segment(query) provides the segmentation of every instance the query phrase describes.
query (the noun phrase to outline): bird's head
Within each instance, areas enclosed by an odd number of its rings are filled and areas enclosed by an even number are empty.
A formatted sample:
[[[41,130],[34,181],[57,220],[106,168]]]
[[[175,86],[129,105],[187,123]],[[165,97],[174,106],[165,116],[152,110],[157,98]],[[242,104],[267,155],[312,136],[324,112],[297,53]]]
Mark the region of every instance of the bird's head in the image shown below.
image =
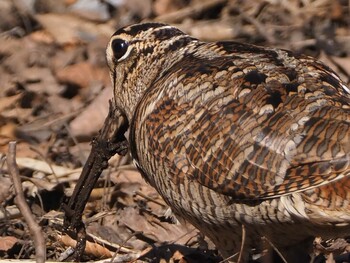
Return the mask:
[[[147,90],[152,87],[152,83],[158,78],[174,63],[180,59],[184,53],[184,47],[195,40],[178,29],[165,24],[157,23],[143,23],[122,28],[115,32],[109,41],[106,52],[107,56],[107,60],[113,85],[116,105],[124,112],[130,121],[139,101]]]

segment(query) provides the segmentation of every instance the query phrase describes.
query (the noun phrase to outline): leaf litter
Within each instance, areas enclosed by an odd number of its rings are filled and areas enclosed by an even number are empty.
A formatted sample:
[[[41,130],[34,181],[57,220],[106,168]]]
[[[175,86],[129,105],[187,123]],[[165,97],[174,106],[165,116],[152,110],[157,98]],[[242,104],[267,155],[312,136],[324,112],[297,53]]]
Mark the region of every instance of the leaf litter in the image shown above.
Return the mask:
[[[0,259],[33,259],[35,255],[34,244],[26,223],[14,202],[15,198],[5,160],[9,141],[17,141],[17,162],[27,203],[45,235],[47,260],[63,260],[75,241],[62,232],[63,216],[60,206],[72,193],[91,148],[90,142],[101,127],[108,112],[108,101],[113,95],[104,53],[109,36],[119,27],[129,24],[139,22],[143,19],[170,23],[199,38],[210,41],[233,39],[237,41],[285,48],[317,57],[335,70],[345,82],[350,83],[350,59],[349,2],[340,0],[307,1],[295,0],[282,1],[262,0],[257,1],[221,0],[187,0],[103,1],[90,1],[101,8],[86,8],[88,1],[29,1],[33,4],[24,5],[22,1],[3,0],[0,4],[0,40],[0,199],[1,203],[0,216]],[[130,156],[115,156],[109,161],[110,167],[105,170],[95,186],[84,212],[84,221],[87,226],[88,244],[83,260],[96,261],[111,258],[116,262],[220,262],[213,244],[189,224],[179,222],[171,215],[167,215],[168,207],[153,188],[146,184],[131,162]],[[315,253],[328,262],[349,252],[349,239],[322,240],[315,239]]]

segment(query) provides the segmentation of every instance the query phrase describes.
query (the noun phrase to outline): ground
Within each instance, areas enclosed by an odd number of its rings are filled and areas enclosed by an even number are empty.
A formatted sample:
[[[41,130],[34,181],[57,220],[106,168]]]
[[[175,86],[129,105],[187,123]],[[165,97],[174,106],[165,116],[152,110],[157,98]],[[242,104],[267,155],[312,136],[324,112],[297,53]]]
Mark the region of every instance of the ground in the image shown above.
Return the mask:
[[[350,83],[350,10],[349,1],[339,0],[244,0],[118,0],[99,1],[95,0],[31,0],[1,0],[0,5],[0,223],[0,259],[22,259],[35,258],[35,247],[28,223],[19,209],[11,179],[13,175],[6,159],[12,158],[15,154],[25,201],[30,207],[30,214],[42,229],[48,260],[65,260],[68,248],[75,242],[62,232],[62,214],[61,205],[71,195],[91,148],[91,141],[101,127],[108,112],[108,101],[113,95],[104,53],[107,42],[111,34],[122,26],[146,20],[169,23],[198,38],[206,41],[229,40],[288,49],[318,58],[336,71],[346,83]],[[128,155],[124,157],[116,155],[109,162],[109,168],[104,171],[93,191],[84,213],[84,217],[90,243],[82,260],[96,261],[114,256],[114,262],[129,262],[136,259],[141,262],[218,262],[219,258],[210,242],[190,225],[176,223],[176,219],[166,214],[168,207],[153,188],[147,185],[133,166]],[[340,253],[350,249],[345,240],[332,241],[328,243],[338,245]],[[16,152],[8,153],[11,140],[16,142]],[[326,251],[322,247],[328,245],[323,241],[315,246],[318,251]],[[332,256],[326,256],[330,263]]]

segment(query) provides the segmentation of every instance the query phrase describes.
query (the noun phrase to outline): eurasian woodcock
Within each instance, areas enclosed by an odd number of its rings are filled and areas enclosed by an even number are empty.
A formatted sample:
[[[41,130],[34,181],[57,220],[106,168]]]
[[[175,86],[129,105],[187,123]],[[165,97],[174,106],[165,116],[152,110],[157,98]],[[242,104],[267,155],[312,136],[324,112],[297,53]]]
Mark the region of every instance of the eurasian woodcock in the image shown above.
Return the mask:
[[[305,242],[312,242],[314,236],[333,237],[350,235],[350,89],[331,69],[313,58],[301,55],[296,55],[289,51],[227,41],[209,43],[198,40],[169,25],[158,23],[142,23],[119,29],[112,37],[107,48],[107,58],[114,87],[115,102],[124,114],[129,126],[129,144],[133,160],[145,178],[160,194],[175,214],[191,223],[214,242],[223,257],[228,257],[238,252],[245,252],[240,259],[248,260],[249,247],[258,247],[263,237],[276,246],[289,262],[302,262],[300,251],[306,252]]]

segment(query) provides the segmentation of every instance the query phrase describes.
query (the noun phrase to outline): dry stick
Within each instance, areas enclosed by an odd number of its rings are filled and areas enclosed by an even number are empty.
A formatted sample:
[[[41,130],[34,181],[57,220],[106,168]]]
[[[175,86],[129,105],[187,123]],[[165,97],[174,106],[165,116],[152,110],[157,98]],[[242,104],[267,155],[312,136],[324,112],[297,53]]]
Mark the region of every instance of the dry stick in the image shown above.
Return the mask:
[[[159,205],[163,207],[167,205],[166,204],[165,202],[162,202],[155,200],[155,198],[150,197],[142,193],[142,192],[138,190],[134,193],[137,195],[141,196],[143,198],[147,199],[149,201]]]
[[[238,255],[238,252],[226,258],[219,262],[219,263],[223,263],[230,262],[228,261],[234,258]]]
[[[242,225],[242,235],[241,246],[239,256],[237,262],[240,263],[243,261],[243,256],[245,243],[246,237],[245,225],[242,224],[241,227]]]
[[[278,249],[272,242],[272,241],[267,238],[268,237],[263,237],[263,239],[267,241],[269,244],[275,251],[280,257],[281,259],[284,263],[288,263],[288,262],[282,254]]]
[[[8,169],[12,179],[15,191],[16,196],[15,198],[15,202],[28,225],[30,231],[33,236],[36,254],[36,263],[44,263],[46,259],[46,246],[44,237],[41,228],[36,221],[30,209],[25,200],[25,197],[23,191],[18,169],[16,162],[16,142],[12,140],[9,144],[7,159],[7,163]]]

